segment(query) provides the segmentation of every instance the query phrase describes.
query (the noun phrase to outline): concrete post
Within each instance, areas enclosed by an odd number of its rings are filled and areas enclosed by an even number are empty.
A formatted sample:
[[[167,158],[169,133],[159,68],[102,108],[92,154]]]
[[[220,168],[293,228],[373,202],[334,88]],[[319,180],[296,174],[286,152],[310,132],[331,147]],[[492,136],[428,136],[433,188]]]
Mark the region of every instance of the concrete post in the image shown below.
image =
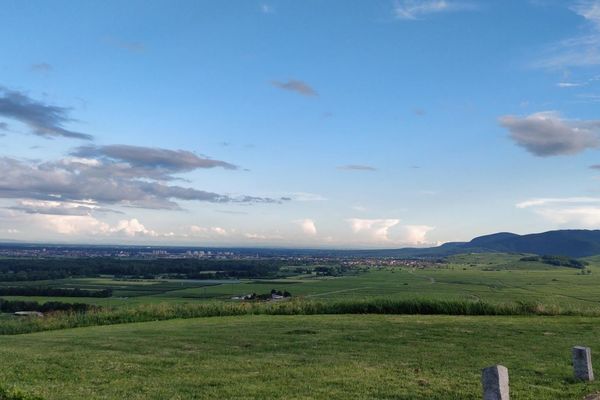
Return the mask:
[[[501,365],[496,365],[489,367],[482,370],[483,400],[509,400],[509,377],[507,368]]]
[[[575,378],[586,381],[593,381],[594,379],[592,364],[591,359],[591,349],[587,347],[579,346],[574,346],[572,350],[573,365]]]

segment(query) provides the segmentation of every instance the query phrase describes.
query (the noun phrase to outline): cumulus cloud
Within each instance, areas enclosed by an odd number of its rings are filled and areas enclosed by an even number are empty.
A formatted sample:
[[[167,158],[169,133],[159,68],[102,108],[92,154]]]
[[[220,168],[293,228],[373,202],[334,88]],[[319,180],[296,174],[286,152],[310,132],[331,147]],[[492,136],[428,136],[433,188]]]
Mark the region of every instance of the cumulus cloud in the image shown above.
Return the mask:
[[[347,221],[349,222],[353,233],[357,233],[366,232],[374,239],[381,241],[390,241],[389,235],[389,229],[399,224],[401,220],[397,219],[366,219],[352,218]]]
[[[33,217],[34,224],[41,226],[43,228],[62,235],[97,235],[110,233],[111,227],[106,223],[102,222],[90,215],[52,215],[40,214]]]
[[[159,235],[155,231],[148,229],[135,218],[128,220],[120,220],[114,228],[110,228],[110,232],[121,233],[125,235],[130,237],[139,236],[150,236],[155,237]]]
[[[587,228],[600,228],[600,198],[592,197],[568,197],[564,198],[539,198],[526,200],[516,204],[516,207],[522,209],[530,209],[536,214],[548,221],[559,226]]]
[[[311,236],[315,236],[317,233],[317,229],[315,223],[312,219],[303,219],[295,221],[296,225],[297,223],[305,234]]]
[[[416,20],[426,15],[431,14],[472,9],[475,8],[473,4],[447,0],[397,0],[394,4],[394,14],[396,18],[404,20]]]
[[[427,243],[426,237],[429,232],[435,228],[431,226],[425,225],[404,225],[403,228],[402,240],[410,244],[419,245]]]
[[[66,129],[63,125],[74,120],[69,117],[70,108],[68,108],[51,105],[32,99],[22,92],[10,90],[0,86],[0,116],[9,119],[15,120],[29,127],[31,132],[36,135],[48,138],[53,138],[60,137],[87,140],[94,139],[91,135]]]
[[[152,230],[147,228],[135,218],[129,220],[125,219],[119,221],[113,226],[105,222],[103,222],[90,215],[55,215],[40,214],[32,216],[31,221],[33,224],[58,234],[70,236],[110,236],[137,237],[154,237],[163,236]]]
[[[427,235],[434,227],[426,225],[400,225],[400,219],[370,219],[352,218],[347,220],[354,234],[359,235],[365,240],[375,244],[415,245],[422,245],[427,243]]]
[[[286,82],[276,81],[271,82],[274,86],[284,90],[287,90],[295,92],[301,95],[308,96],[319,96],[316,90],[306,83],[299,80],[291,79]]]
[[[351,164],[347,165],[339,166],[336,168],[340,170],[355,171],[377,171],[377,168],[373,167],[373,166],[357,164]]]
[[[540,157],[577,154],[589,148],[595,148],[599,146],[600,120],[565,120],[558,113],[550,111],[536,113],[523,117],[508,115],[500,117],[500,124],[510,132],[510,136],[516,144],[524,148],[529,152]]]

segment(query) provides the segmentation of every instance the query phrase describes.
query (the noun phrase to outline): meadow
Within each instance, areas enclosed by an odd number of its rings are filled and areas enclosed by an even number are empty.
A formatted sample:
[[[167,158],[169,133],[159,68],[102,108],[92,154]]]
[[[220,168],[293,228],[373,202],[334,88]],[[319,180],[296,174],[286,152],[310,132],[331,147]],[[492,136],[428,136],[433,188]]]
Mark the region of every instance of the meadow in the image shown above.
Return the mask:
[[[249,279],[227,280],[118,279],[109,276],[28,282],[1,282],[2,286],[24,285],[95,290],[112,289],[112,298],[2,296],[6,299],[74,302],[100,305],[103,309],[85,314],[72,313],[51,315],[38,319],[19,319],[5,314],[0,320],[0,356],[6,368],[0,369],[0,387],[45,399],[348,399],[480,399],[480,369],[499,362],[510,369],[512,399],[581,399],[600,390],[600,384],[573,381],[569,349],[576,344],[591,347],[595,355],[600,349],[600,258],[589,258],[586,270],[553,266],[535,261],[521,262],[522,254],[472,254],[449,257],[446,263],[424,268],[405,266],[360,268],[361,272],[334,277],[306,274],[266,280]],[[252,293],[267,293],[273,288],[292,292],[292,300],[271,303],[234,301],[232,297]]]
[[[595,319],[580,317],[480,317],[369,315],[263,316],[265,315],[176,320],[72,329],[4,337],[0,352],[4,367],[0,371],[0,383],[6,387],[16,386],[25,393],[48,399],[371,399],[413,399],[464,400],[481,398],[480,369],[499,362],[509,368],[513,399],[579,399],[600,389],[600,383],[589,384],[573,381],[569,350],[575,343],[600,348],[600,325]]]

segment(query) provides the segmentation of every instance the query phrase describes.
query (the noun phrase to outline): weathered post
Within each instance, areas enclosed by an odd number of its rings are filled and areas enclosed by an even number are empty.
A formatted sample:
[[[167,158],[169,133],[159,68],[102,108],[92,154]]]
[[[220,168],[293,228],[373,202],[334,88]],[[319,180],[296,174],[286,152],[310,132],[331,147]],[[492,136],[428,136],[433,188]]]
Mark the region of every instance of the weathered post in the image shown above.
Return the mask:
[[[575,378],[586,381],[593,381],[594,379],[592,364],[591,359],[591,349],[588,347],[578,346],[574,346],[572,350],[573,365]]]
[[[501,365],[493,365],[495,366],[488,367],[482,370],[483,400],[509,400],[509,377],[507,368]]]

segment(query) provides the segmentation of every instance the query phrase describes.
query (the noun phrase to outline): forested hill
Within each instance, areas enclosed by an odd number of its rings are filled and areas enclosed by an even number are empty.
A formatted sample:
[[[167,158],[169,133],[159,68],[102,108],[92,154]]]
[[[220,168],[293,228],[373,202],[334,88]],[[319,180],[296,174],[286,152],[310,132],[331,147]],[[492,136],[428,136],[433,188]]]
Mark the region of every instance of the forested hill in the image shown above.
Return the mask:
[[[381,255],[414,257],[431,256],[444,256],[468,252],[508,252],[527,253],[543,255],[558,255],[578,258],[600,254],[600,230],[558,230],[540,233],[521,235],[505,232],[482,236],[475,238],[469,242],[459,242],[447,243],[439,247],[427,248],[408,248],[393,250],[386,250],[366,251],[365,253],[377,253]]]

